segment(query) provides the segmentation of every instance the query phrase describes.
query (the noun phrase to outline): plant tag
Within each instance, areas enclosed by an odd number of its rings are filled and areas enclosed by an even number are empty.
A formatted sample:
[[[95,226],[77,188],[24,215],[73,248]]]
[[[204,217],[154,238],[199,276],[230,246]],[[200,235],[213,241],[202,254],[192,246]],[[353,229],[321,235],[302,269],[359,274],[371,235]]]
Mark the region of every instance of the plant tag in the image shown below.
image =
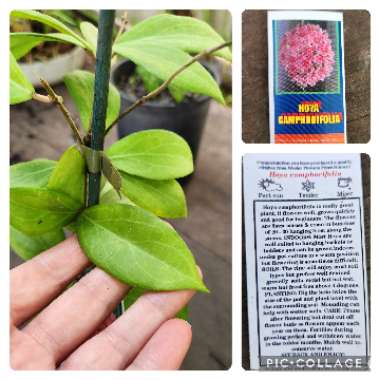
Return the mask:
[[[268,60],[269,114],[272,143],[346,143],[346,124],[343,37],[343,13],[335,12],[305,11],[273,11],[268,13]]]
[[[364,234],[361,160],[359,154],[334,154],[330,155],[304,154],[247,154],[243,160],[247,288],[250,353],[251,369],[367,369],[369,352],[367,272]]]

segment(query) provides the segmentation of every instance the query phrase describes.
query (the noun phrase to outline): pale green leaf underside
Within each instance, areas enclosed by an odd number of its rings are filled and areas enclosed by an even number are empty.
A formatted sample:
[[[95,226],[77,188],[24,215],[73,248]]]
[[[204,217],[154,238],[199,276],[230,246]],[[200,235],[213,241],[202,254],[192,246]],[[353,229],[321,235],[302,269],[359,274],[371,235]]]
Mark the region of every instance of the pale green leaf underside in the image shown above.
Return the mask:
[[[80,117],[83,128],[87,131],[89,128],[91,123],[94,92],[94,81],[95,77],[94,74],[87,71],[77,70],[67,74],[64,78],[64,82],[77,109]],[[120,96],[118,91],[114,85],[110,84],[109,91],[107,112],[106,121],[106,127],[109,127],[114,120],[118,117],[120,109]]]
[[[146,92],[151,92],[160,86],[164,82],[141,66],[136,66],[136,74],[140,77],[143,82]],[[187,91],[175,86],[171,82],[168,87],[169,92],[174,99],[177,103],[181,102],[186,95]]]
[[[35,91],[32,85],[25,75],[22,71],[12,53],[10,53],[10,104],[17,104],[31,99]]]
[[[11,12],[11,18],[19,18],[37,21],[49,26],[54,29],[64,34],[69,35],[76,39],[85,46],[89,47],[87,42],[83,38],[77,34],[63,23],[55,18],[37,11],[31,10],[15,10]]]
[[[180,103],[185,97],[187,93],[187,91],[175,86],[171,85],[169,85],[168,89],[170,94],[177,103]]]
[[[61,192],[51,190],[44,188],[27,188],[21,187],[19,188],[14,188],[10,190],[10,220],[13,227],[26,234],[31,235],[39,235],[64,226],[71,222],[81,210],[82,205],[65,194]]]
[[[123,193],[120,193],[120,197],[119,195],[109,182],[106,182],[106,183],[103,189],[101,191],[99,204],[104,204],[123,203],[133,205],[135,204],[127,198]]]
[[[150,179],[161,180],[172,179],[186,176],[193,172],[193,163],[191,150],[185,140],[177,134],[169,131],[156,129],[158,130],[148,130],[134,133],[118,141],[106,151],[114,166],[127,173]]]
[[[152,214],[138,207],[121,204],[99,205],[84,210],[78,219],[77,230],[80,245],[92,262],[121,281],[130,285],[155,290],[197,289],[203,291],[208,291],[200,277],[193,257],[187,246],[174,229]]]
[[[75,146],[70,146],[65,152],[57,163],[55,168],[49,179],[48,186],[49,189],[59,191],[64,193],[82,205],[84,205],[85,197],[85,182],[86,166],[85,161],[82,155]]]
[[[10,166],[10,188],[23,187],[42,187],[47,185],[48,180],[56,165],[56,162],[52,160],[42,159],[38,159],[30,161],[19,163]]]
[[[192,17],[180,16],[165,14],[161,14],[149,18],[137,24],[129,30],[121,35],[115,43],[115,47],[132,42],[138,41],[142,43],[153,44],[179,49],[191,53],[197,53],[216,46],[224,42],[223,38],[209,25],[205,22]],[[230,49],[225,48],[213,53],[228,60],[232,58]]]
[[[131,175],[124,172],[120,172],[122,179],[122,186],[121,191],[133,202],[137,205],[145,209],[154,213],[155,215],[166,218],[177,218],[186,217],[187,213],[186,201],[184,193],[179,183],[175,180],[152,180]]]
[[[20,257],[24,260],[28,260],[32,258],[38,254],[48,249],[64,240],[65,236],[63,230],[59,229],[37,236],[30,236],[25,234],[10,226],[10,244],[13,251]]]
[[[154,75],[153,75],[147,70],[144,67],[140,66],[136,66],[136,71],[135,69],[136,74],[140,77],[143,83],[144,87],[147,92],[151,92],[161,85],[162,84],[162,80],[161,80]]]
[[[92,23],[88,22],[81,22],[80,24],[80,28],[81,32],[91,49],[94,55],[96,54],[97,40],[98,30]]]
[[[24,32],[22,33],[10,33],[10,48],[16,59],[20,59],[36,46],[46,41],[56,41],[69,44],[73,44],[83,48],[87,47],[79,40],[69,35],[61,33],[47,33],[49,34],[35,33]]]
[[[191,60],[191,56],[187,53],[181,50],[175,48],[137,40],[125,44],[115,45],[114,50],[116,53],[131,60],[136,64],[144,67],[148,71],[163,81],[167,79],[177,71],[181,67]],[[224,99],[217,83],[211,75],[199,62],[195,62],[175,77],[171,83],[174,86],[190,92],[201,94],[212,97],[220,103],[224,103]]]

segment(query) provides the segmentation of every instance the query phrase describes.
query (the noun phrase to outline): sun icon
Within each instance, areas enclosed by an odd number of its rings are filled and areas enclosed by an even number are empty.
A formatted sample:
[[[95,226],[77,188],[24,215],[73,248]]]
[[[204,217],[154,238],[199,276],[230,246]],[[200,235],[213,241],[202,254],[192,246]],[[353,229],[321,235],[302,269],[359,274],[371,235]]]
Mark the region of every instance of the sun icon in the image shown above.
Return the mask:
[[[266,179],[261,179],[258,184],[261,189],[268,192],[281,191],[283,190],[283,188],[281,184],[277,183],[271,179],[269,178],[264,178]]]

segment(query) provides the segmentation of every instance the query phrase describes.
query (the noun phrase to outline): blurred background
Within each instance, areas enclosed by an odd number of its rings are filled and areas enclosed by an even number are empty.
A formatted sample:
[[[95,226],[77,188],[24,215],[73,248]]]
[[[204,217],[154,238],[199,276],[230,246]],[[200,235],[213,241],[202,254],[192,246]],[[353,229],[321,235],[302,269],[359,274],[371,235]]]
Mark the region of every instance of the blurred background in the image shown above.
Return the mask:
[[[183,183],[188,203],[189,215],[187,219],[170,221],[188,244],[202,270],[205,282],[211,292],[210,294],[197,294],[191,302],[189,321],[193,327],[193,342],[189,353],[183,365],[183,369],[209,370],[228,369],[231,363],[231,168],[231,65],[225,61],[213,59],[210,64],[210,71],[219,83],[226,101],[225,106],[202,96],[187,97],[182,103],[163,106],[172,109],[177,123],[182,120],[181,125],[174,125],[174,129],[189,134],[195,149],[196,157],[195,173]],[[38,158],[47,158],[57,160],[60,156],[74,141],[62,115],[55,105],[32,101],[10,107],[10,164]],[[31,80],[42,77],[49,78],[56,92],[64,98],[64,101],[77,122],[79,117],[62,82],[62,78],[66,72],[82,68],[93,71],[95,60],[82,49],[54,42],[48,42],[37,46],[21,60],[21,67]],[[180,10],[172,13],[200,18],[213,26],[225,40],[231,40],[231,19],[229,11],[201,10],[192,11]],[[51,10],[47,12],[74,28],[79,22],[85,20],[97,23],[97,11],[67,11]],[[49,32],[38,24],[12,20],[11,31],[35,31],[44,33]],[[129,11],[127,29],[145,18],[164,11]],[[107,138],[107,145],[116,141],[123,132],[114,128]],[[23,261],[11,252],[11,267],[18,265]],[[125,11],[118,11],[119,23]],[[144,110],[145,114],[151,111],[148,104]],[[134,114],[130,113],[126,120]],[[157,115],[157,108],[153,116]]]

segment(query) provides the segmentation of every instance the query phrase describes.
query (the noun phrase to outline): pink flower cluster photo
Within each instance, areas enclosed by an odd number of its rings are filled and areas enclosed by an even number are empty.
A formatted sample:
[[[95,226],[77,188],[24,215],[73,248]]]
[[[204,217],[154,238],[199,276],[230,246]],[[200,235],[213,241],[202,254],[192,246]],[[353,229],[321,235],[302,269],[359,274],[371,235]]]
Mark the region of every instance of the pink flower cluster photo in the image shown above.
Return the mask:
[[[309,24],[300,24],[286,32],[281,39],[279,51],[279,59],[291,81],[292,81],[302,88],[311,87],[315,86],[318,82],[322,81],[329,77],[333,71],[335,62],[335,54],[332,46],[332,42],[327,32],[318,25],[307,23]]]

